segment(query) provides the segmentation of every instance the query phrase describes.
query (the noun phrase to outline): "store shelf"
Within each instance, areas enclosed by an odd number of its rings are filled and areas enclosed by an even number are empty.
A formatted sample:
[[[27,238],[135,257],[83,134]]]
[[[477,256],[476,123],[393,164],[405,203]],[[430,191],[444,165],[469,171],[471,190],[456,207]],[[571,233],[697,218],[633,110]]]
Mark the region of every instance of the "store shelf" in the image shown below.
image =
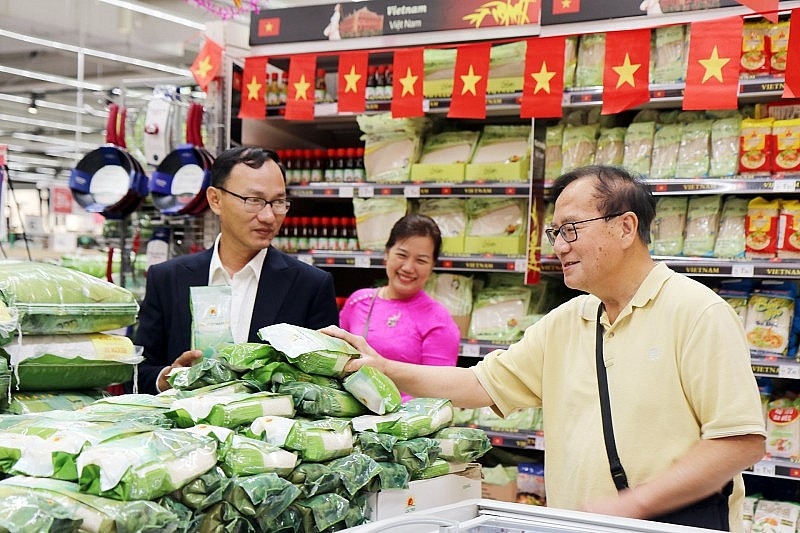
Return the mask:
[[[494,182],[443,183],[421,183],[384,184],[370,183],[318,183],[307,185],[293,185],[286,187],[290,198],[366,198],[390,196],[402,196],[406,198],[437,197],[528,197],[530,188],[529,183]]]
[[[475,254],[464,256],[441,256],[435,268],[438,271],[466,271],[507,272],[525,273],[527,262],[525,256],[509,256],[485,254]],[[302,261],[315,266],[324,267],[379,268],[385,268],[383,251],[338,252],[319,250],[314,250],[292,254]]]
[[[492,343],[471,339],[462,339],[459,355],[460,357],[469,358],[474,358],[479,359],[491,352],[498,349],[504,349],[508,347],[508,344],[502,344]]]
[[[756,475],[773,478],[778,478],[796,480],[800,480],[800,464],[793,462],[789,459],[765,458],[754,465],[749,469],[744,471],[745,474]]]
[[[771,377],[791,379],[800,379],[800,364],[795,359],[775,357],[763,357],[751,356],[751,365],[754,375],[762,377]]]
[[[544,450],[544,435],[542,431],[528,430],[513,430],[509,429],[501,430],[497,430],[487,427],[471,424],[468,426],[483,430],[489,438],[492,446],[525,449],[529,449]]]

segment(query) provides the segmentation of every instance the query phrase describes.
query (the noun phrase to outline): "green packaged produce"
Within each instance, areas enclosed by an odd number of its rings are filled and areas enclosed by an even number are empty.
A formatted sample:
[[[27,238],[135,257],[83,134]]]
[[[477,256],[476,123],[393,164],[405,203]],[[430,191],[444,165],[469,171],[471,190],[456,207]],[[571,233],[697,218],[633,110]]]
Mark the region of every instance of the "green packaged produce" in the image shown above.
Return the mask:
[[[333,377],[342,377],[344,373],[344,367],[350,359],[359,357],[359,352],[349,344],[341,339],[329,336],[315,330],[283,323],[262,327],[258,332],[259,337],[284,354],[288,360],[307,373]]]
[[[298,461],[297,455],[272,445],[266,442],[239,435],[234,435],[231,446],[220,465],[224,472],[229,476],[245,476],[271,472],[285,477],[294,469]]]
[[[290,394],[294,401],[294,405],[299,413],[309,416],[318,417],[322,416],[341,417],[351,417],[364,414],[368,411],[359,401],[348,392],[310,383],[296,381],[285,383],[278,388],[278,392],[282,394]]]
[[[351,393],[356,399],[373,412],[380,415],[398,410],[402,402],[401,394],[392,380],[375,368],[370,366],[362,366],[361,368],[344,379],[343,385],[345,390]]]
[[[440,450],[439,457],[448,461],[460,463],[464,463],[471,462],[481,457],[492,448],[490,440],[483,429],[460,427],[447,427],[438,431],[433,437],[438,443]]]

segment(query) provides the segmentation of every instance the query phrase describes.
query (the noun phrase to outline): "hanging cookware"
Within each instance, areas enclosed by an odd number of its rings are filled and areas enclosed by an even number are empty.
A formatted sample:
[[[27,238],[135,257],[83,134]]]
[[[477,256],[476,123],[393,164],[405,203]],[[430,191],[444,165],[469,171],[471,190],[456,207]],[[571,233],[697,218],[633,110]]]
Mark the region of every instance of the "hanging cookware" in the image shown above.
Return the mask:
[[[87,211],[100,213],[107,218],[121,218],[135,211],[148,192],[148,178],[140,163],[124,149],[124,125],[118,132],[119,107],[115,104],[110,104],[106,135],[107,144],[91,151],[82,158],[71,171],[69,181],[70,190],[77,203]],[[124,124],[125,116],[124,109],[121,116]]]
[[[150,194],[154,205],[162,214],[177,215],[196,215],[202,213],[208,206],[206,190],[210,184],[213,158],[203,145],[201,127],[203,110],[202,105],[192,103],[188,109],[186,123],[186,143],[171,151],[156,168],[149,183]]]

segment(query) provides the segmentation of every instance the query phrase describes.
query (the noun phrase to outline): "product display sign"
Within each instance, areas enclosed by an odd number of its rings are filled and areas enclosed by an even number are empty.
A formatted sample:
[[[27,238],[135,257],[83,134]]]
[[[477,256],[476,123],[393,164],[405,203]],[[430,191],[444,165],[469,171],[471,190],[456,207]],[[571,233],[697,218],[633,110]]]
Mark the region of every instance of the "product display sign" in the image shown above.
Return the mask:
[[[393,0],[370,0],[356,3],[347,2],[313,6],[268,10],[251,13],[249,45],[258,45],[295,42],[334,40],[436,31],[474,29],[490,27],[531,25],[538,24],[540,3],[536,0],[517,0],[503,3],[484,0],[420,0],[404,3]]]
[[[697,10],[740,6],[746,3],[734,0],[619,0],[612,2],[605,0],[541,0],[541,25],[548,25],[609,19],[636,16],[658,17],[662,14]]]

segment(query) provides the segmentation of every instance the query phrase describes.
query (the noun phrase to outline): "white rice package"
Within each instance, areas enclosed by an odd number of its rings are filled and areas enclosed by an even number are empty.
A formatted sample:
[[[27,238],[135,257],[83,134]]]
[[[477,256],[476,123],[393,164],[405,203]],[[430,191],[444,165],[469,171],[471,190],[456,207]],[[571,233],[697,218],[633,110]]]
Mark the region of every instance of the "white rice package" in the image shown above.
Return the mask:
[[[285,354],[288,360],[307,373],[333,377],[340,377],[344,375],[344,367],[349,360],[360,356],[360,352],[343,340],[333,337],[311,329],[284,323],[262,327],[258,332],[260,338]]]
[[[372,412],[380,415],[397,410],[402,402],[401,395],[397,387],[392,380],[374,367],[362,366],[359,370],[348,376],[343,383],[344,388]]]

